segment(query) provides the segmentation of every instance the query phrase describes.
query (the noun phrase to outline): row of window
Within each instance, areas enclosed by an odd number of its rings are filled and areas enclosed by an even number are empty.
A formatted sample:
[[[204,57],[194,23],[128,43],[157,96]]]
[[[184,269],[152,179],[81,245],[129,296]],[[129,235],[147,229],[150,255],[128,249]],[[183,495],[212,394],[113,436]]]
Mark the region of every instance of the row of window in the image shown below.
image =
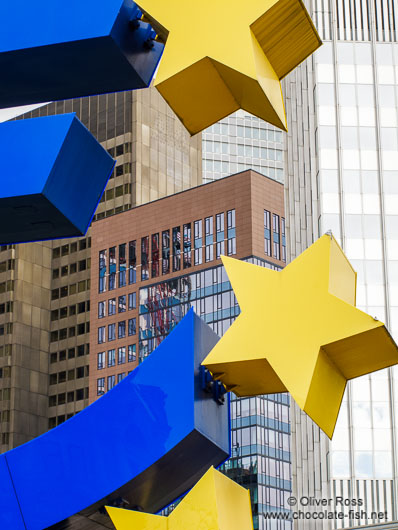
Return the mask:
[[[131,209],[132,205],[130,203],[126,203],[126,204],[101,212],[99,212],[95,215],[93,219],[94,221],[102,219],[122,212]]]
[[[52,274],[53,279],[58,279],[56,278],[67,276],[68,274],[72,274],[90,269],[91,265],[91,260],[90,258],[84,259],[74,263],[67,265],[62,266],[61,268],[57,268],[53,269]]]
[[[12,301],[8,301],[4,303],[1,303],[0,306],[0,314],[3,314],[13,312],[13,303]]]
[[[271,212],[267,210],[264,210],[264,249],[266,255],[282,261],[286,263],[286,232],[285,219],[276,214],[272,214],[272,230],[271,227]]]
[[[1,245],[0,248],[0,252],[2,252],[8,250],[15,249],[15,245]]]
[[[52,250],[52,257],[53,259],[57,258],[71,254],[75,252],[84,250],[87,248],[91,248],[91,237],[84,239],[80,239],[77,243],[77,241],[57,247]]]
[[[10,421],[10,410],[4,410],[1,412],[0,410],[0,422],[3,423],[9,423]]]
[[[50,417],[49,420],[49,429],[51,429],[63,423],[75,415],[75,413],[70,413],[66,415],[60,415],[56,417]],[[83,390],[86,391],[87,389],[87,400],[88,398],[88,388]],[[76,411],[76,415],[77,414],[81,411]],[[78,398],[80,399],[78,400],[82,399],[84,398]]]
[[[0,263],[0,273],[5,272],[9,270],[15,270],[15,260],[13,259],[8,259],[8,260],[1,262]]]
[[[6,344],[0,346],[0,357],[12,355],[12,344]]]
[[[68,306],[65,306],[59,309],[51,310],[51,321],[54,321],[78,314],[90,311],[90,300],[89,300]]]
[[[90,322],[84,322],[77,325],[78,326],[74,326],[67,328],[63,328],[59,330],[51,331],[50,336],[50,342],[54,342],[64,340],[64,339],[89,333],[90,329]]]
[[[13,330],[13,323],[5,323],[7,324],[0,325],[0,336],[2,336],[6,334],[12,334]]]
[[[127,373],[125,372],[120,373],[116,375],[111,375],[106,378],[107,385],[105,388],[105,377],[99,378],[97,380],[97,396],[101,396],[101,395],[105,394],[105,392],[110,390],[116,386],[116,384],[123,380],[131,371]]]
[[[106,326],[102,326],[98,328],[98,344],[104,343],[108,340],[108,342],[111,341],[116,340],[116,324],[117,326],[117,338],[121,339],[126,337],[126,332],[127,330],[128,336],[132,336],[136,334],[136,317],[128,319],[126,327],[126,321],[119,321],[117,324],[113,323],[108,325],[108,339],[106,337]]]
[[[127,295],[122,295],[118,297],[116,306],[116,298],[112,298],[107,301],[100,301],[98,304],[98,318],[103,318],[108,315],[109,316],[115,315],[116,312],[121,313],[126,312],[126,309],[131,310],[136,309],[136,302],[137,304],[136,295],[136,291]]]
[[[65,393],[61,393],[57,395],[49,396],[49,406],[51,407],[64,404],[82,400],[84,399],[88,399],[89,395],[89,391],[88,386],[84,388],[78,389],[76,391],[72,391]]]
[[[11,368],[10,366],[7,366],[0,368],[0,379],[3,378],[7,378],[11,377]]]
[[[89,376],[89,366],[85,365],[77,368],[66,371],[61,371],[57,373],[50,374],[49,379],[49,385],[53,385],[76,379],[78,379]]]
[[[205,262],[209,262],[220,258],[221,254],[236,255],[236,219],[235,210],[229,210],[226,214],[226,224],[225,220],[225,213],[219,213],[215,217],[211,216],[205,218],[203,227],[203,220],[194,221],[192,235],[192,223],[183,224],[182,231],[180,226],[141,238],[141,281],[178,271],[189,268],[193,265],[199,265],[203,263],[203,248],[205,252]],[[136,282],[137,254],[137,246],[136,241],[130,241],[128,245],[128,263],[127,259],[127,243],[118,246],[118,260],[115,246],[99,252],[99,293],[116,289],[117,278],[119,288]]]
[[[0,401],[9,401],[11,396],[11,389],[9,388],[2,388],[4,389],[0,389]]]
[[[275,142],[282,142],[283,140],[282,132],[271,129],[265,129],[257,127],[253,127],[246,125],[237,125],[222,123],[217,123],[205,131],[206,138],[208,133],[225,135],[234,137],[265,140]]]
[[[106,190],[102,196],[100,201],[101,203],[105,201],[106,200],[111,200],[118,197],[122,197],[122,196],[127,194],[131,194],[131,185],[130,183],[126,183],[118,186],[114,188],[110,188]],[[130,171],[127,172],[131,172],[131,166],[130,164],[124,164],[124,166],[128,166],[130,167]],[[116,171],[120,168],[124,169],[123,168],[123,166],[116,167]],[[118,174],[115,176],[119,176]],[[122,173],[120,174],[123,174],[123,170]]]
[[[58,352],[51,353],[50,358],[50,364],[54,363],[59,362],[66,360],[66,358],[71,359],[89,354],[90,350],[90,346],[88,342],[87,344],[83,344],[79,345],[75,348],[70,348],[67,350],[62,350]]]
[[[115,158],[124,154],[131,153],[132,144],[128,142],[127,143],[121,144],[111,148],[108,148],[107,151],[112,158]]]
[[[90,279],[86,280],[83,280],[77,283],[64,286],[52,290],[51,295],[51,299],[54,300],[78,293],[80,293],[90,289]],[[1,289],[0,292],[1,294]]]
[[[5,282],[0,282],[0,294],[14,290],[14,280],[9,280]]]
[[[251,157],[249,158],[260,158],[264,160],[268,160],[283,161],[283,151],[278,149],[248,145],[244,145],[243,143],[234,144],[229,142],[222,142],[205,140],[205,153],[233,155]]]
[[[116,360],[118,365],[124,364],[127,362],[135,362],[137,357],[136,356],[136,344],[132,344],[127,346],[127,359],[126,356],[126,348],[125,346],[117,348],[117,358],[116,355],[116,350],[112,349],[107,352],[104,351],[97,354],[97,369],[101,370],[107,367],[110,368],[116,365]]]

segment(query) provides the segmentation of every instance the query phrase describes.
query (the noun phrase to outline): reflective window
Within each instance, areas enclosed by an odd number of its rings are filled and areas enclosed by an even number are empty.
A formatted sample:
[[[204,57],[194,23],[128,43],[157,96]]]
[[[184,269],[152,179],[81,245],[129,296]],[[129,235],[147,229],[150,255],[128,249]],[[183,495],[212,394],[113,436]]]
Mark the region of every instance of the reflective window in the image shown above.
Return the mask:
[[[129,284],[133,284],[136,283],[136,241],[130,241],[129,244]]]
[[[115,351],[115,349],[110,349],[112,350],[108,350],[108,365],[107,363],[108,368],[111,367],[115,366],[116,362]]]
[[[149,279],[149,236],[148,236],[141,238],[141,281],[144,281]]]

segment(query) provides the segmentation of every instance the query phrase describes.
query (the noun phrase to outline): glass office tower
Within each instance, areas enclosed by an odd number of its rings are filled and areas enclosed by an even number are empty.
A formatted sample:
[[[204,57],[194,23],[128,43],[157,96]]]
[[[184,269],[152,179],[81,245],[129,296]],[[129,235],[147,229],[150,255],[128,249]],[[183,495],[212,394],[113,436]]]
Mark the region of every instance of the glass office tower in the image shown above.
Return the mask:
[[[398,9],[394,0],[316,0],[312,6],[312,15],[325,45],[285,82],[290,130],[287,141],[287,194],[288,255],[294,257],[325,231],[332,230],[358,273],[357,306],[385,322],[393,336],[398,340],[398,149],[397,126],[398,96]],[[296,475],[296,492],[363,499],[365,511],[387,511],[388,520],[397,520],[397,429],[398,369],[392,368],[358,379],[348,385],[335,434],[331,444],[313,427],[318,443],[305,449],[305,459],[311,460],[315,471],[312,477],[307,465],[304,480]],[[337,527],[384,522],[373,516],[359,520],[332,521],[331,525]],[[303,417],[297,414],[296,445],[308,425],[300,425]]]
[[[240,110],[209,128],[202,133],[203,179],[204,183],[239,172],[252,169],[279,182],[283,182],[283,162],[284,136],[283,132],[256,117]]]

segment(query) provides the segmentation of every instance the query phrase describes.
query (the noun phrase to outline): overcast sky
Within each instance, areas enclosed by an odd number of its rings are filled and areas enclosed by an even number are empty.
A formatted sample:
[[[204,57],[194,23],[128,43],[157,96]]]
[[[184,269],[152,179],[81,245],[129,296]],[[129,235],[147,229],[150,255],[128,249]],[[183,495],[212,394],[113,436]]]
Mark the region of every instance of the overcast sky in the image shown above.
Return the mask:
[[[47,104],[48,103],[42,103],[44,104],[29,105],[20,107],[16,107],[4,109],[0,109],[0,122],[6,121],[26,112],[28,112],[34,109]]]

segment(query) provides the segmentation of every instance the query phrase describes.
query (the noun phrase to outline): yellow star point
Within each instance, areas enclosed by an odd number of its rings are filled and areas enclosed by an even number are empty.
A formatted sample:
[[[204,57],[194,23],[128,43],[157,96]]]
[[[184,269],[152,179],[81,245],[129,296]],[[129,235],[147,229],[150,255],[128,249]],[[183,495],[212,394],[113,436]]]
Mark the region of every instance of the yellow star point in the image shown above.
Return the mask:
[[[244,5],[236,0],[195,0],[188,2],[181,0],[139,0],[138,4],[154,27],[166,42],[164,54],[159,67],[155,85],[191,134],[195,134],[241,108],[286,131],[286,119],[280,80],[321,45],[321,41],[301,0],[252,0]]]
[[[106,508],[117,530],[168,530],[253,530],[252,516],[249,491],[237,484],[213,468],[207,472],[177,506],[170,515],[166,517],[110,507]]]
[[[333,434],[345,387],[348,380],[398,363],[398,349],[383,323],[356,308],[356,275],[345,255],[333,237],[326,235],[321,238],[282,271],[275,271],[223,256],[223,262],[241,309],[241,314],[202,363],[230,389],[240,396],[249,396],[289,391],[297,403],[331,439]]]

